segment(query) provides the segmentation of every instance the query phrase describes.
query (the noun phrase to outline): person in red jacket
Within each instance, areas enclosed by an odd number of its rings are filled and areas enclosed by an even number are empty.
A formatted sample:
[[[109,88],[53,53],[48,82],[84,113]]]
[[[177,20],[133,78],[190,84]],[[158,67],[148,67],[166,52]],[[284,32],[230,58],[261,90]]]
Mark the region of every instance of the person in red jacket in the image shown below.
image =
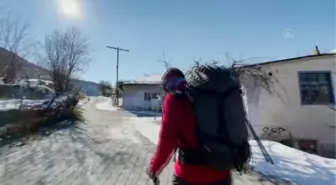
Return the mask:
[[[163,87],[166,93],[163,106],[162,124],[161,124],[159,141],[155,152],[150,162],[147,172],[148,176],[152,179],[156,179],[169,162],[176,150],[176,149],[180,148],[184,150],[192,149],[196,149],[197,145],[197,139],[195,133],[195,117],[192,108],[192,104],[190,100],[186,98],[182,100],[180,97],[184,92],[186,83],[184,73],[176,68],[171,68],[166,72],[162,78]],[[229,170],[219,171],[215,171],[204,165],[198,163],[186,164],[180,157],[176,157],[175,166],[175,172],[173,182],[174,185],[191,185],[195,184],[214,185],[231,185],[231,174]]]

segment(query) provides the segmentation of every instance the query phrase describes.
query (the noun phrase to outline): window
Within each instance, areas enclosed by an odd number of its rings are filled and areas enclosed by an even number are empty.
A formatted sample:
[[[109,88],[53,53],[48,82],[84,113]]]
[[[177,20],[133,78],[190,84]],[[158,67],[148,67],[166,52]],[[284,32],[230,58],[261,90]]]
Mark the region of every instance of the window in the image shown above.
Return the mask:
[[[301,101],[303,105],[320,105],[331,104],[335,103],[334,100],[334,96],[332,86],[331,77],[331,73],[329,72],[299,72],[299,81],[300,87]]]
[[[155,92],[151,93],[151,99],[158,99],[159,93]]]
[[[144,95],[144,100],[149,101],[152,99],[158,99],[158,97],[159,93],[157,92],[145,92]]]
[[[144,100],[149,101],[150,101],[150,93],[146,92],[144,94]]]
[[[317,152],[317,141],[315,140],[305,140],[299,139],[301,140],[298,140],[299,149],[305,151],[305,152],[314,153],[316,154]]]

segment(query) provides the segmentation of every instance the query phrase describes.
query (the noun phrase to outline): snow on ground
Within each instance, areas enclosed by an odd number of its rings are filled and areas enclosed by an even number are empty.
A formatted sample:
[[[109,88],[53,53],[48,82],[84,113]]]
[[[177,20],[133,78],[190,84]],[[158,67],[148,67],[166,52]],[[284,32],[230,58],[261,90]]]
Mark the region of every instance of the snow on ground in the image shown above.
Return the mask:
[[[36,89],[40,91],[42,91],[50,93],[54,93],[54,90],[46,85],[50,85],[49,81],[39,81],[36,79],[30,79],[28,83],[26,83],[28,82],[23,80],[18,82],[14,84],[10,84],[10,86],[20,85],[22,87],[26,87],[26,88],[28,87]],[[39,83],[42,82],[43,82],[43,84]]]
[[[154,122],[154,118],[152,117],[124,117],[124,119],[128,119],[127,120],[132,122],[135,127],[140,133],[146,137],[151,141],[156,144],[157,144],[159,136],[159,132],[160,126],[157,124],[153,124]]]
[[[121,125],[117,127],[114,127],[108,128],[107,133],[108,131],[108,139],[126,140],[131,141],[129,142],[140,144],[141,142],[138,137],[135,136],[134,130],[127,128],[129,127],[125,125]]]
[[[85,97],[84,99],[79,100],[77,105],[81,106],[82,105],[90,101],[89,97]]]
[[[99,103],[96,104],[96,108],[102,110],[113,111],[117,111],[119,108],[112,105],[112,103],[111,99],[107,99],[109,100]]]
[[[19,108],[21,104],[21,99],[9,99],[7,100],[0,100],[0,111],[14,110]],[[50,99],[32,100],[27,99],[23,99],[22,101],[22,105],[26,107],[29,107],[41,105],[46,105],[52,100]],[[56,98],[52,106],[57,105],[58,105],[59,102],[63,102],[69,97],[65,96],[61,96],[57,98]]]
[[[8,100],[0,100],[0,110],[3,111],[9,110],[18,109],[21,103],[21,99],[12,99]],[[31,106],[40,105],[46,102],[46,101],[50,101],[47,99],[43,99],[45,100],[23,100],[22,104],[26,106]]]
[[[98,96],[97,95],[96,99],[101,102],[106,101],[108,101],[112,99],[110,97]]]
[[[288,180],[298,184],[311,185],[330,185],[335,183],[336,179],[336,159],[331,159],[325,158],[298,150],[294,148],[288,147],[279,143],[271,141],[262,141],[265,147],[271,156],[274,161],[275,165],[268,164],[264,159],[262,154],[255,140],[250,142],[252,147],[253,155],[252,163],[255,168],[255,170],[263,174]]]
[[[253,139],[250,143],[252,148],[253,154],[251,161],[255,170],[267,176],[272,176],[272,178],[277,178],[290,181],[299,185],[330,185],[335,183],[336,179],[336,159],[329,159],[297,150],[298,149],[291,148],[276,142],[263,140],[262,142],[274,161],[274,165],[266,163],[266,162],[256,142]],[[132,122],[136,129],[153,142],[157,144],[159,135],[160,125],[156,124],[153,117],[128,117],[127,120]]]
[[[39,79],[27,79],[29,80],[25,80],[33,83],[38,83],[42,82],[48,85],[51,84],[53,84],[53,82],[51,81]],[[23,81],[25,81],[24,79]]]
[[[120,110],[121,108],[113,106],[111,98],[105,97],[100,96],[100,97],[96,98],[101,102],[96,104],[96,108],[102,110],[113,111]],[[133,110],[126,110],[133,114],[140,116],[147,116],[145,117],[152,116],[161,117],[161,113],[159,112],[150,111],[142,110],[137,110],[131,109]]]

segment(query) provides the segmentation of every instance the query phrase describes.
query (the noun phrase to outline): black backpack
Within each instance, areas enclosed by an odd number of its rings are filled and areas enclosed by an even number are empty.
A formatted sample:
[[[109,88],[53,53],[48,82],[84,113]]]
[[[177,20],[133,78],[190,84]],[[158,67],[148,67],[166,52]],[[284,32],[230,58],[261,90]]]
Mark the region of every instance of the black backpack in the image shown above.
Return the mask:
[[[235,169],[241,172],[250,157],[251,153],[250,146],[248,141],[249,137],[246,121],[247,121],[244,101],[243,99],[241,85],[237,75],[230,69],[222,67],[206,65],[195,67],[186,76],[187,83],[186,94],[192,102],[197,124],[196,129],[196,137],[198,141],[198,158],[201,157],[203,165],[206,165],[215,170],[230,170]],[[198,161],[190,158],[195,158],[195,153],[190,155],[190,152],[179,149],[179,157],[186,161]],[[182,135],[180,140],[184,140]]]

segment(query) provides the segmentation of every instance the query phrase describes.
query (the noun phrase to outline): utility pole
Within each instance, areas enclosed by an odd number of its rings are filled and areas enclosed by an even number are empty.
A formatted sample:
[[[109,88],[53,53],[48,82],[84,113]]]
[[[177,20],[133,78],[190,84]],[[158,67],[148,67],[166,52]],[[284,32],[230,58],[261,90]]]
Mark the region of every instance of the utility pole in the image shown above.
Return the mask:
[[[129,50],[120,48],[118,47],[106,46],[107,48],[116,50],[117,52],[117,58],[116,73],[116,90],[117,88],[118,81],[119,75],[119,51],[129,52]],[[119,92],[118,90],[116,91],[117,97],[116,95],[117,100],[116,100],[118,107],[119,105]]]
[[[126,49],[124,49],[117,47],[106,46],[107,48],[116,50],[117,52],[117,58],[116,73],[116,84],[118,83],[119,71],[119,51],[123,51],[128,52],[130,51]]]

